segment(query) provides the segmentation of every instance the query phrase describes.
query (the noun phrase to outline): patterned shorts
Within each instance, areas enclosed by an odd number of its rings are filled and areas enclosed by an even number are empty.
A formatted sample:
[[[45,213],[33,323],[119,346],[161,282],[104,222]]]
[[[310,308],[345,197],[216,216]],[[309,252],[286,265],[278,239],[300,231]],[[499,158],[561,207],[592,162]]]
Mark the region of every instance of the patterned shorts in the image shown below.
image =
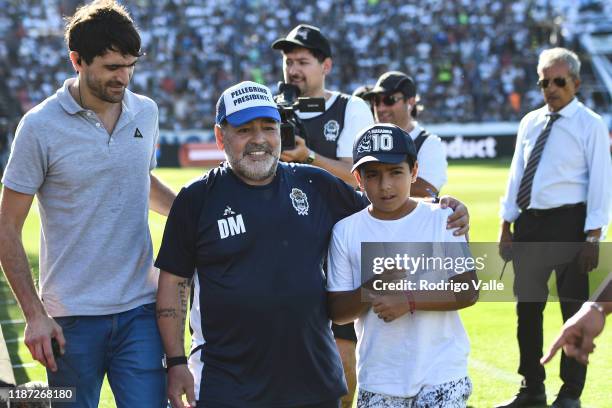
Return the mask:
[[[433,386],[427,386],[421,389],[417,395],[408,398],[391,396],[367,391],[359,389],[358,395],[357,408],[465,408],[468,399],[472,392],[472,383],[468,376],[460,379]]]

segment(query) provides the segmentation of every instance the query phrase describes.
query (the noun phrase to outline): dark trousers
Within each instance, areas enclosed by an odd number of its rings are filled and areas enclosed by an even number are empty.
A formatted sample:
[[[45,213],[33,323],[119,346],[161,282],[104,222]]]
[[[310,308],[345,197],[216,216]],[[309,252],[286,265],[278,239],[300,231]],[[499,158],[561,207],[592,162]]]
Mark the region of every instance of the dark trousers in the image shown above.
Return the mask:
[[[543,390],[545,371],[539,361],[543,354],[543,314],[548,295],[548,281],[554,269],[556,276],[558,293],[564,322],[577,312],[589,294],[588,275],[578,272],[576,257],[581,245],[572,243],[584,243],[585,238],[584,227],[586,212],[585,205],[540,212],[524,211],[515,222],[513,241],[513,261],[515,273],[514,292],[518,300],[517,307],[518,322],[517,333],[520,355],[520,364],[518,372],[524,377],[525,387],[535,392]],[[564,383],[558,395],[571,398],[579,398],[584,386],[586,375],[586,367],[563,353],[561,359],[560,375]]]

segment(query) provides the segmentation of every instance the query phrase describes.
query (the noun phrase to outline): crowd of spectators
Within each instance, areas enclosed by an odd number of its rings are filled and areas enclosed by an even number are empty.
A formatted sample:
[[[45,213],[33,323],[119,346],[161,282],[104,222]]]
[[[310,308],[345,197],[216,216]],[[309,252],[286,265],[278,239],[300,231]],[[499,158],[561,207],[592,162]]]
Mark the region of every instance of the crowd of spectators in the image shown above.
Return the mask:
[[[424,111],[420,115],[426,123],[497,121],[515,121],[542,101],[536,86],[535,66],[540,49],[550,46],[550,38],[563,38],[559,27],[564,22],[555,16],[570,14],[572,1],[526,0],[426,0],[341,0],[292,1],[274,0],[127,0],[122,2],[131,12],[141,31],[145,56],[140,60],[131,86],[132,90],[152,97],[160,106],[160,127],[164,129],[208,129],[213,122],[215,102],[223,89],[240,80],[253,80],[273,86],[282,78],[282,61],[280,53],[271,49],[269,45],[301,21],[317,25],[332,42],[334,67],[327,84],[327,88],[350,92],[361,85],[373,83],[382,72],[393,69],[404,71],[415,77]],[[38,0],[22,1],[0,0],[0,101],[0,114],[17,117],[54,92],[72,72],[63,38],[63,15],[71,14],[79,2],[72,0]]]

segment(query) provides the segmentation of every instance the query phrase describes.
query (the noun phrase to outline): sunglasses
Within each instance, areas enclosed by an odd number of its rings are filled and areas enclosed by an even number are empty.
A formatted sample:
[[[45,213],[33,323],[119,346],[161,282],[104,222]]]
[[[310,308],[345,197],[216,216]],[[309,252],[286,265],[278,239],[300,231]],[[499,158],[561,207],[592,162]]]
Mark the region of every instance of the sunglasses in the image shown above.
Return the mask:
[[[376,96],[372,98],[372,103],[373,101],[374,106],[378,105],[382,102],[385,106],[392,106],[397,103],[397,102],[406,99],[402,96],[386,95],[381,98],[380,96]]]
[[[558,87],[562,88],[566,86],[567,82],[566,78],[562,77],[556,77],[551,80],[549,79],[542,79],[537,81],[537,86],[543,89],[545,89],[549,86],[551,81]]]

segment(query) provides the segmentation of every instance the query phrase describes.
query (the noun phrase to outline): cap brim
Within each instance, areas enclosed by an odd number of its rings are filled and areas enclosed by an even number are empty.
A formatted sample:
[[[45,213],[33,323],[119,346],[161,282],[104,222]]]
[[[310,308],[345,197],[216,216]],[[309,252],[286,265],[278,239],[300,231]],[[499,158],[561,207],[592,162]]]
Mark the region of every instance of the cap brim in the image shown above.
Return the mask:
[[[269,118],[274,120],[280,123],[281,119],[280,114],[277,108],[272,107],[268,106],[257,106],[255,107],[247,108],[234,113],[227,116],[226,119],[230,125],[235,126],[241,126],[255,119],[260,118]]]
[[[367,99],[378,94],[384,94],[394,92],[391,90],[389,90],[382,87],[378,86],[365,93],[364,92],[363,98]]]
[[[380,154],[378,155],[369,155],[363,157],[352,166],[351,172],[353,172],[362,165],[366,163],[373,162],[378,162],[382,163],[395,164],[400,163],[406,160],[409,154]]]
[[[297,45],[303,47],[307,48],[311,48],[303,43],[303,42],[297,40],[279,39],[272,43],[272,49],[280,50],[284,50],[288,47]]]
[[[289,47],[296,46],[302,47],[311,50],[316,50],[322,53],[327,57],[331,57],[331,53],[321,48],[312,46],[304,43],[298,40],[292,39],[280,39],[273,42],[271,48],[273,49],[280,50],[284,50]]]

